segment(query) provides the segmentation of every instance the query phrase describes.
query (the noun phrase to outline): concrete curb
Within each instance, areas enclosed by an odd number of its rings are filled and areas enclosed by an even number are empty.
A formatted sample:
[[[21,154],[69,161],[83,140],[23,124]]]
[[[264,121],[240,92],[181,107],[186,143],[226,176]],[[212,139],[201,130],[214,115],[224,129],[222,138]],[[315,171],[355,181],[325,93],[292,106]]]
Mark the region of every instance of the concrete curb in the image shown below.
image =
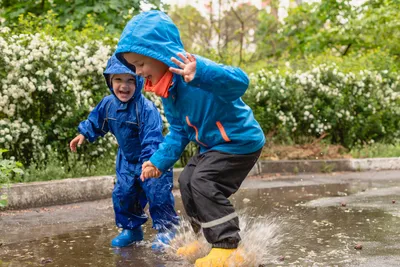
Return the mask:
[[[7,194],[8,198],[8,209],[22,209],[64,204],[102,199],[111,197],[114,184],[114,176],[98,176],[100,177],[77,178],[43,182],[37,182],[22,184],[14,184],[7,188],[0,189],[1,194]],[[336,172],[390,170],[400,170],[400,157],[396,158],[379,158],[357,159],[317,160],[293,160],[275,161],[259,160],[250,172],[249,176],[277,173],[307,173]],[[174,188],[179,188],[178,181],[179,176],[183,169],[174,169]]]

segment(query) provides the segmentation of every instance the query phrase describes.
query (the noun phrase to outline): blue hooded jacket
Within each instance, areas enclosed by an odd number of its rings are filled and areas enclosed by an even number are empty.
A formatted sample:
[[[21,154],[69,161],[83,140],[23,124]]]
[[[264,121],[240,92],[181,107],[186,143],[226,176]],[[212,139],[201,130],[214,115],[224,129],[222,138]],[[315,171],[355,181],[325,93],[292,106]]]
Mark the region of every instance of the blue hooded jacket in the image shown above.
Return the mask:
[[[149,159],[157,168],[164,171],[171,167],[179,158],[184,149],[189,142],[193,141],[200,145],[200,151],[216,150],[233,154],[246,154],[254,152],[262,148],[265,142],[265,138],[260,126],[254,117],[250,108],[242,101],[241,97],[248,88],[249,80],[246,74],[239,68],[221,65],[195,54],[197,65],[195,76],[191,82],[186,83],[181,76],[174,74],[173,83],[169,90],[169,97],[162,99],[166,117],[170,125],[168,134],[158,151]],[[126,62],[123,57],[123,53],[132,52],[156,59],[169,66],[178,67],[171,61],[171,57],[177,57],[178,51],[186,55],[177,27],[167,15],[159,11],[148,11],[136,16],[128,22],[120,38],[116,51],[116,55],[120,61],[135,71],[133,66]]]
[[[119,62],[119,60],[113,55],[108,62],[104,75],[107,83],[112,94],[103,98],[99,104],[92,110],[87,120],[80,123],[78,130],[90,142],[95,141],[99,136],[103,136],[109,131],[116,137],[119,147],[118,153],[121,153],[129,163],[138,163],[135,169],[135,173],[140,175],[142,163],[150,158],[163,140],[162,129],[162,121],[158,111],[154,104],[143,96],[141,92],[143,85],[143,79],[137,76],[128,68]],[[136,89],[131,99],[127,102],[122,102],[115,96],[110,79],[111,74],[122,74],[127,73],[136,76]]]

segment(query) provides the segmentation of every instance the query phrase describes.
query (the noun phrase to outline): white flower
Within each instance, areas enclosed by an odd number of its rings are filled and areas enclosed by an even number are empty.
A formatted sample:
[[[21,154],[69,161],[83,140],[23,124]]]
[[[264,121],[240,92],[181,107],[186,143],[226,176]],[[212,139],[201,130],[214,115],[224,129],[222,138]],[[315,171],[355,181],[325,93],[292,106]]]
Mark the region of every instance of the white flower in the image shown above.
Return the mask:
[[[6,139],[11,142],[13,139],[11,135],[6,135],[5,138]]]

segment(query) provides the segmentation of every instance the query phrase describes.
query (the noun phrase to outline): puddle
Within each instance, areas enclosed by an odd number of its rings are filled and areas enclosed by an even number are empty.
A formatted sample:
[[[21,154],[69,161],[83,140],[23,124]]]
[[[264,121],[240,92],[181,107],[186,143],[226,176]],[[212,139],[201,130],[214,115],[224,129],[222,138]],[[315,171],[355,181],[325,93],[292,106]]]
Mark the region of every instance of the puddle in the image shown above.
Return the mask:
[[[258,186],[263,189],[255,189],[257,181],[252,181],[247,188],[240,189],[231,199],[240,214],[243,240],[240,248],[255,253],[243,266],[259,265],[272,266],[397,266],[400,261],[400,222],[399,213],[400,197],[396,203],[391,202],[400,196],[400,177],[383,184],[381,180],[360,181],[356,179],[323,184],[300,180],[271,182],[259,181]],[[112,217],[92,228],[88,222],[83,229],[76,223],[64,224],[40,227],[42,232],[52,232],[51,227],[66,228],[67,233],[57,234],[46,237],[39,237],[29,241],[13,242],[0,247],[1,266],[159,266],[193,266],[190,262],[174,257],[173,249],[168,253],[154,253],[150,248],[155,232],[150,226],[150,221],[144,226],[145,241],[128,248],[114,249],[110,247],[110,241],[117,233]],[[29,230],[24,231],[20,229],[13,232],[16,236],[29,236]],[[177,196],[177,209],[183,211],[181,200]],[[362,244],[362,250],[355,250],[355,244]],[[110,206],[105,213],[110,214]]]

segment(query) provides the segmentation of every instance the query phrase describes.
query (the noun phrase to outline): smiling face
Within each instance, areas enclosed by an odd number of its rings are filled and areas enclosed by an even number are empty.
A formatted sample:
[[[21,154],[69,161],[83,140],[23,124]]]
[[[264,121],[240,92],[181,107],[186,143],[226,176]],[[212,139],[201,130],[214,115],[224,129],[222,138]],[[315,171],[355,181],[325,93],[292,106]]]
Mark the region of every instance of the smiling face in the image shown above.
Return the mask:
[[[160,79],[164,76],[169,67],[164,63],[153,58],[134,53],[124,53],[124,57],[126,61],[130,64],[135,66],[136,70],[136,74],[150,80],[153,85],[157,84]]]
[[[113,74],[111,82],[112,82],[112,86],[114,93],[120,101],[125,102],[129,101],[132,97],[133,96],[136,89],[136,80],[134,76],[130,74]]]

